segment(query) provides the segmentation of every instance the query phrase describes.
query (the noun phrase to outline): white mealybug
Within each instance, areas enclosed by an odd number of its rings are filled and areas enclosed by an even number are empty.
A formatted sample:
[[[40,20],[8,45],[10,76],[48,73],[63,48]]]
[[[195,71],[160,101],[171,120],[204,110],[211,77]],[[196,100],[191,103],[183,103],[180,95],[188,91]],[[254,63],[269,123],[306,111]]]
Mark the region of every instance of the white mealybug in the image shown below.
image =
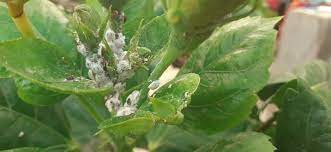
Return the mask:
[[[128,52],[127,51],[123,51],[118,54],[115,54],[117,60],[127,60],[127,56]]]
[[[103,49],[105,49],[105,46],[102,41],[100,44],[99,42],[99,45],[97,53],[100,57],[101,56],[103,55]]]
[[[120,83],[122,82],[128,78],[133,73],[131,64],[128,58],[128,52],[124,51],[125,43],[125,36],[121,33],[117,33],[112,30],[113,29],[108,28],[106,31],[105,36],[107,43],[111,50],[113,54],[115,59],[116,71],[118,75],[116,81],[118,81],[114,87],[114,89],[115,95],[111,96],[107,98],[106,105],[110,112],[115,112],[117,117],[118,116],[124,116],[132,114],[136,112],[137,110],[137,104],[139,99],[140,93],[139,91],[134,91],[127,97],[126,102],[122,107],[121,102],[119,99],[119,95],[124,91],[125,85],[125,84]],[[92,67],[88,69],[91,69],[94,74],[94,76],[97,80],[98,75],[97,77],[96,73],[100,67],[95,65],[93,65],[93,61],[87,63],[88,67]],[[99,56],[103,55],[102,54],[102,47],[100,44],[98,52]]]
[[[113,53],[114,56],[117,61],[120,60],[122,60],[126,58],[126,54],[124,50],[123,52],[123,49],[114,49],[116,50],[112,49]]]
[[[122,107],[117,111],[116,116],[118,117],[123,116],[127,116],[133,114],[138,110],[136,109],[138,108],[129,106],[126,106]]]
[[[190,96],[189,92],[185,92],[184,96],[185,98],[189,98]]]
[[[85,46],[80,40],[77,32],[76,31],[72,34],[74,34],[76,43],[77,44],[77,48],[78,52],[84,56],[86,56],[88,54],[87,50]]]
[[[77,49],[80,54],[84,56],[87,56],[88,53],[86,48],[84,44],[80,43],[77,44]]]
[[[112,43],[115,39],[115,35],[116,35],[114,31],[113,30],[109,28],[109,30],[108,28],[105,34],[105,38],[108,44]]]
[[[123,48],[125,45],[125,37],[122,33],[118,33],[117,36],[117,37],[114,41],[115,47],[118,48]]]
[[[160,85],[160,81],[158,80],[154,81],[147,87],[151,90],[156,90]]]
[[[140,91],[136,90],[134,91],[127,97],[126,101],[125,106],[136,106],[139,100],[140,95]]]
[[[111,80],[107,77],[106,73],[101,73],[97,75],[95,75],[95,81],[97,82],[98,86],[104,86],[108,84],[109,84],[109,80]]]
[[[109,96],[106,100],[105,106],[106,106],[109,112],[113,112],[114,111],[116,112],[120,109],[121,105],[121,101],[119,99],[119,94],[115,94],[114,96]]]
[[[114,53],[115,54],[119,55],[122,51],[123,53],[123,49],[125,45],[125,36],[121,33],[116,33],[112,30],[111,29],[107,29],[105,36],[105,38],[108,44]]]
[[[105,72],[103,68],[102,60],[103,59],[99,57],[95,54],[92,55],[87,57],[86,58],[86,67],[91,70],[92,70],[93,73],[96,74],[104,73]]]
[[[125,85],[125,83],[118,82],[120,83],[116,83],[114,87],[114,91],[117,92],[123,92],[125,88],[126,83]]]
[[[88,75],[91,80],[95,80],[95,78],[94,74],[92,70],[88,70]]]
[[[118,64],[117,65],[117,72],[119,73],[123,73],[124,71],[131,70],[131,66],[128,60],[120,60]]]

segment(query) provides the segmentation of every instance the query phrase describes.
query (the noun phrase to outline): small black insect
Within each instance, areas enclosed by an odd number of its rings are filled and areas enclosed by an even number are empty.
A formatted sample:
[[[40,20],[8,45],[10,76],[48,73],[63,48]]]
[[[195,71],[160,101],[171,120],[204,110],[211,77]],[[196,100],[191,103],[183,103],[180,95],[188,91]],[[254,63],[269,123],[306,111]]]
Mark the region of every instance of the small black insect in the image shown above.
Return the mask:
[[[72,81],[76,78],[72,75],[71,75],[67,77],[66,80],[71,81]]]

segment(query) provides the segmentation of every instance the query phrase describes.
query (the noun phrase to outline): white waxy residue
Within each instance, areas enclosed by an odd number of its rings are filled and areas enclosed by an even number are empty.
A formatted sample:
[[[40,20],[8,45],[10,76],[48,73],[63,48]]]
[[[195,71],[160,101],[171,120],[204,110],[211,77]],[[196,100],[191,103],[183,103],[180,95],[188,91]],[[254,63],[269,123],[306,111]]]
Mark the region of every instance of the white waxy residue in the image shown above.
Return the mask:
[[[78,42],[77,47],[78,52],[84,56],[87,56],[88,53],[86,48],[84,44],[80,43],[79,44]]]
[[[117,111],[116,116],[118,117],[123,116],[127,116],[133,114],[138,110],[136,109],[138,108],[129,106],[126,106],[122,107]]]
[[[116,83],[114,87],[114,91],[115,93],[105,98],[106,101],[105,105],[110,113],[111,112],[117,113],[118,111],[121,107],[121,102],[119,98],[120,98],[120,93],[124,90],[125,84],[120,83]]]
[[[77,82],[85,80],[87,80],[87,79],[81,76],[79,77],[69,76],[71,77],[69,77],[65,79],[64,78],[64,82]]]
[[[117,115],[115,116],[124,116],[132,114],[137,111],[137,105],[139,100],[140,92],[138,91],[134,91],[128,96],[124,105],[122,104],[120,95],[122,94],[125,89],[125,84],[121,83],[128,78],[133,74],[133,69],[128,57],[128,52],[124,51],[125,43],[125,37],[122,33],[118,33],[114,32],[111,28],[108,28],[105,33],[105,37],[106,43],[100,42],[97,48],[88,48],[92,46],[87,46],[82,43],[79,38],[77,32],[74,33],[76,37],[77,48],[78,52],[84,56],[87,69],[88,69],[88,75],[90,79],[95,80],[98,86],[103,86],[110,83],[116,83],[114,87],[114,92],[111,94],[105,97],[105,105],[110,113],[111,111]],[[104,53],[108,47],[109,46],[114,57],[114,62],[116,70],[117,76],[114,78],[109,78],[107,70],[108,63]]]
[[[91,70],[94,74],[100,74],[105,72],[103,68],[104,66],[102,62],[102,59],[96,54],[92,54],[94,55],[87,56],[86,59],[86,67]]]
[[[131,66],[128,60],[120,60],[117,65],[117,71],[118,73],[122,73],[126,71],[131,70]]]
[[[96,54],[93,54],[86,57],[86,66],[89,70],[88,73],[88,77],[89,75],[90,79],[95,80],[99,86],[101,86],[105,84],[108,84],[110,80],[107,75],[107,72],[105,70],[105,65],[102,63],[104,62],[102,57]]]
[[[117,112],[121,107],[121,101],[119,99],[119,94],[117,93],[114,95],[110,95],[110,96],[106,98],[106,102],[105,105],[107,108],[109,112],[114,112],[118,113]]]
[[[125,106],[137,106],[139,99],[140,95],[140,91],[136,90],[134,91],[127,97],[126,101]]]
[[[99,56],[103,56],[103,50],[105,49],[105,45],[101,42],[99,45],[97,53]]]
[[[23,131],[20,131],[18,135],[19,138],[23,137],[25,134]]]
[[[118,83],[114,86],[114,93],[108,97],[106,101],[106,105],[109,111],[115,113],[117,117],[118,116],[126,116],[135,113],[137,110],[137,104],[139,100],[140,92],[138,91],[134,91],[128,96],[124,105],[122,105],[120,100],[120,96],[123,92],[125,88],[125,84],[119,83],[122,82],[131,76],[133,72],[132,70],[132,66],[129,60],[127,51],[124,51],[125,43],[125,36],[121,33],[117,33],[112,30],[113,29],[108,28],[105,33],[105,39],[113,54],[115,60],[114,61],[116,67],[117,79],[116,79]],[[99,56],[103,52],[99,51],[98,51]],[[99,67],[95,67],[96,71]],[[101,47],[103,46],[98,46]]]
[[[185,98],[189,98],[190,96],[189,92],[185,92],[184,96]]]
[[[80,54],[84,56],[87,56],[88,52],[85,45],[81,42],[77,33],[78,32],[74,32],[75,40],[77,45],[77,49]]]
[[[117,117],[121,116],[125,116],[130,115],[136,112],[137,110],[137,104],[139,99],[140,93],[139,91],[133,91],[127,98],[126,102],[123,107],[121,104],[121,102],[119,99],[119,92],[117,92],[113,97],[112,95],[106,98],[106,102],[105,106],[107,107],[109,112],[115,112]],[[120,90],[122,90],[121,84],[117,84],[117,89],[115,88],[116,92],[118,88]]]
[[[115,58],[116,68],[116,70],[119,75],[120,79],[124,79],[128,77],[130,76],[126,76],[132,68],[128,58],[127,51],[124,51],[125,41],[125,36],[121,33],[115,33],[113,30],[109,29],[106,31],[105,38],[108,44],[112,51]]]
[[[110,48],[111,48],[115,55],[120,55],[123,51],[123,49],[125,45],[125,36],[121,33],[116,33],[111,29],[110,28],[106,31],[105,38],[106,40]]]
[[[77,45],[77,51],[85,57],[85,64],[88,70],[88,74],[89,78],[95,81],[98,86],[102,86],[107,85],[111,83],[110,79],[107,74],[106,68],[104,67],[106,66],[105,64],[106,62],[102,55],[102,53],[105,48],[105,46],[102,42],[100,43],[96,54],[91,51],[87,50],[87,48],[80,40],[78,36],[77,32],[74,32],[75,38]]]

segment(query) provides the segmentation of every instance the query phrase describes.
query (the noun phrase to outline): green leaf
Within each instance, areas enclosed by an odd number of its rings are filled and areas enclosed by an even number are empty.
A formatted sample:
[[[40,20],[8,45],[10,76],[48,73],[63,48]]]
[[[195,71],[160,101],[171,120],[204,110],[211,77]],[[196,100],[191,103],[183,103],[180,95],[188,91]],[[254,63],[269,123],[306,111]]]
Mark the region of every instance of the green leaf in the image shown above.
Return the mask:
[[[182,75],[171,81],[165,85],[160,88],[155,94],[154,97],[153,95],[154,101],[152,98],[152,106],[155,113],[162,119],[169,123],[181,123],[183,118],[181,111],[185,108],[190,104],[191,96],[196,90],[197,89],[199,85],[200,79],[199,75],[190,73],[192,74],[190,74]]]
[[[166,45],[169,40],[171,30],[164,16],[158,16],[160,17],[156,17],[149,22],[136,32],[132,39],[130,43],[130,45],[135,45],[137,44],[131,44],[136,42],[139,47],[144,47],[150,49],[152,52],[151,57],[152,63],[159,60],[160,54],[162,53],[161,49]],[[134,76],[127,81],[127,89],[129,89],[140,84],[144,82],[148,79],[151,69],[149,70],[144,69],[146,68],[141,68],[136,71]]]
[[[136,32],[142,20],[144,20],[145,23],[149,23],[147,22],[155,17],[154,12],[154,1],[152,0],[130,0],[124,5],[123,10],[127,19],[127,20],[124,26],[124,36],[125,34],[127,40],[130,40],[132,37]]]
[[[65,16],[63,12],[59,10],[57,6],[51,2],[47,0],[29,0],[25,5],[25,11],[27,15],[31,22],[42,36],[44,38],[52,43],[57,45],[65,50],[68,56],[75,56],[76,52],[75,53],[76,47],[72,33],[70,29],[69,20]],[[8,11],[6,7],[0,4],[0,29],[7,29],[0,31],[0,41],[9,40],[15,39],[20,37],[20,34],[15,25],[8,14]]]
[[[71,134],[74,139],[79,142],[84,144],[90,142],[90,140],[93,140],[95,136],[94,135],[98,130],[96,122],[91,116],[84,108],[83,106],[79,104],[78,98],[74,96],[71,96],[64,100],[63,103],[64,110],[66,114],[71,125]]]
[[[66,151],[66,147],[65,147],[62,145],[56,145],[58,146],[54,146],[46,148],[41,148],[31,147],[27,147],[12,149],[0,151],[1,152],[61,152]]]
[[[49,89],[53,91],[57,91],[62,93],[75,94],[100,93],[106,93],[111,89],[106,87],[102,88],[97,88],[93,81],[85,79],[77,81],[65,81],[69,78],[77,78],[81,77],[81,72],[79,66],[74,62],[75,60],[69,57],[59,48],[42,40],[34,39],[21,39],[17,40],[0,43],[0,58],[1,56],[0,64],[6,67],[10,71],[42,87]]]
[[[252,132],[245,132],[247,133],[242,133],[230,136],[225,139],[218,140],[218,141],[211,144],[207,144],[207,145],[202,147],[195,151],[196,152],[205,152],[209,151],[218,152],[273,152],[277,149],[269,142],[270,138],[264,134]]]
[[[142,67],[143,68],[138,68],[135,72],[133,76],[126,81],[126,91],[131,89],[135,87],[140,87],[138,86],[143,84],[142,83],[146,82],[150,74],[150,70],[148,70]]]
[[[216,30],[213,35],[196,49],[181,72],[181,74],[191,72],[199,74],[201,78],[200,86],[196,92],[192,97],[192,102],[189,108],[184,111],[186,124],[185,126],[189,128],[199,129],[206,132],[211,133],[224,130],[233,127],[241,122],[249,116],[251,108],[255,105],[256,98],[254,94],[265,86],[269,77],[269,73],[268,69],[272,62],[273,58],[273,49],[276,36],[276,31],[272,28],[279,19],[265,19],[257,17],[248,17],[243,19],[230,23]]]
[[[197,88],[200,80],[198,75],[194,74],[186,74],[179,77],[168,83],[159,89],[153,96],[150,102],[152,103],[145,102],[136,113],[129,116],[119,117],[115,117],[105,121],[99,126],[99,129],[106,130],[122,135],[140,135],[146,133],[151,129],[152,129],[157,122],[164,123],[177,124],[182,122],[183,116],[180,112],[190,103],[190,97],[194,92]]]
[[[1,100],[7,100],[5,101],[0,101],[0,150],[27,146],[46,147],[56,145],[61,145],[66,144],[70,137],[69,132],[69,127],[61,105],[59,104],[53,106],[43,107],[33,107],[25,103],[18,98],[16,94],[16,90],[15,85],[13,81],[9,79],[0,80],[0,93],[6,98],[0,99]]]
[[[331,81],[331,75],[330,70],[331,72],[330,66],[326,63],[322,61],[317,60],[307,64],[294,70],[293,73],[289,73],[285,74],[289,77],[285,77],[285,79],[281,79],[272,81],[271,84],[275,83],[282,84],[282,86],[275,92],[273,93],[278,94],[273,96],[271,101],[275,103],[278,107],[283,107],[283,103],[284,99],[283,98],[289,87],[290,88],[294,88],[299,89],[296,81],[290,81],[293,80],[300,79],[300,81],[304,81],[308,87],[313,87],[321,85],[325,83],[330,83]]]
[[[155,52],[159,51],[166,45],[169,40],[171,31],[171,29],[167,21],[166,20],[164,15],[153,18],[152,20],[142,27],[141,31],[138,33],[139,37],[139,46],[141,47],[145,47],[149,49],[153,52]]]
[[[326,63],[320,60],[316,60],[302,66],[298,67],[292,71],[284,74],[278,77],[271,80],[270,81],[268,85],[262,89],[259,93],[259,97],[263,99],[263,100],[267,100],[269,98],[277,92],[285,92],[288,87],[287,85],[283,86],[283,85],[292,80],[299,79],[303,80],[304,81],[310,86],[312,86],[325,83],[326,82],[331,82],[331,75],[330,71],[331,67]],[[274,98],[274,102],[280,106],[281,106],[280,100]]]
[[[5,3],[0,3],[0,28],[3,29],[7,29],[5,30],[0,30],[0,41],[8,40],[10,39],[14,39],[20,37],[20,34],[16,28],[15,24],[13,22],[8,13],[8,10]]]
[[[63,101],[69,95],[57,93],[43,88],[39,86],[32,83],[31,82],[31,81],[19,78],[17,78],[16,81],[16,85],[18,89],[17,92],[19,97],[24,101],[30,104],[39,106],[43,106],[52,105],[59,102]]]
[[[85,3],[91,7],[95,10],[97,11],[100,16],[107,16],[107,13],[105,7],[102,6],[98,0],[85,0]]]
[[[316,85],[312,87],[311,87],[316,93],[318,95],[325,100],[327,100],[331,99],[331,87],[329,83],[325,82],[326,83],[323,83]],[[329,103],[328,101],[327,104],[331,104],[331,102]]]
[[[32,23],[41,34],[43,38],[63,48],[61,51],[66,54],[66,56],[74,57],[76,55],[74,39],[69,28],[69,20],[65,16],[58,8],[58,7],[51,2],[47,0],[30,0],[25,6],[25,10],[28,16]],[[1,9],[0,10],[0,14],[1,18],[0,28],[7,29],[0,31],[0,41],[11,39],[15,39],[21,36],[20,35],[15,25],[10,17],[9,17],[7,8],[3,5],[4,6],[0,5]],[[30,100],[33,96],[38,96],[33,94],[37,92],[29,92],[26,87],[25,89],[19,89],[20,95],[24,100],[28,100],[32,103],[33,102],[37,102],[37,100]],[[31,85],[31,88],[37,88],[41,91],[54,95],[59,96],[65,96],[43,89],[36,85]],[[39,104],[47,104],[45,100],[44,102],[39,102]],[[7,73],[6,77],[10,76]],[[30,97],[27,97],[29,93]]]
[[[233,133],[235,132],[226,132],[221,134],[217,134],[213,136],[210,136],[196,132],[189,132],[180,128],[176,126],[164,125],[158,125],[145,136],[148,142],[148,149],[153,152],[155,151],[160,152],[166,152],[170,151],[177,152],[193,152],[191,151],[200,152],[218,151],[221,152],[272,152],[276,149],[269,141],[270,138],[263,134],[251,132]]]
[[[319,93],[311,89],[307,83],[300,79],[289,82],[289,86],[284,93],[275,94],[282,97],[277,98],[282,100],[283,105],[280,112],[278,116],[277,123],[276,136],[275,138],[276,144],[280,151],[285,152],[300,152],[304,151],[309,152],[326,152],[331,150],[330,139],[331,141],[331,123],[330,98],[322,98]]]
[[[162,56],[162,48],[166,45],[169,40],[170,35],[171,31],[169,26],[164,17],[165,16],[161,16],[155,18],[145,25],[140,29],[136,32],[130,43],[131,47],[143,47],[147,48],[151,50],[151,52],[148,56],[148,57],[150,61],[146,64],[149,64],[148,69],[142,67],[136,70],[134,76],[129,79],[126,83],[127,89],[131,89],[133,87],[138,86],[145,82],[148,78],[154,66],[159,60],[160,56]],[[135,48],[133,49],[137,49],[139,48]]]
[[[0,92],[4,97],[4,101],[0,101],[0,105],[6,107],[15,111],[22,114],[26,115],[39,121],[45,124],[67,137],[69,137],[69,129],[70,127],[66,117],[64,113],[63,108],[60,104],[56,104],[51,106],[37,107],[27,104],[20,99],[17,94],[17,89],[16,89],[14,81],[10,79],[3,79],[1,80],[0,81]]]
[[[43,150],[39,148],[26,147],[24,148],[20,148],[14,149],[0,151],[3,152],[43,152]]]
[[[89,96],[79,97],[72,95],[66,99],[63,103],[64,109],[67,116],[71,125],[71,133],[72,137],[77,144],[82,146],[79,147],[87,146],[91,149],[95,151],[103,151],[109,146],[108,141],[108,137],[106,133],[99,135],[101,136],[96,136],[95,133],[98,132],[98,125],[95,119],[84,105],[79,101],[82,98],[88,102],[90,107],[95,109],[101,116],[105,118],[109,118],[109,112],[104,105],[104,98],[102,97]],[[116,139],[112,136],[113,140],[116,141],[117,148],[121,147],[117,143],[118,143]],[[101,143],[99,144],[90,144],[92,143]]]
[[[176,115],[176,111],[175,107],[171,104],[154,98],[150,101],[152,102],[152,106],[153,110],[156,114],[159,117],[166,120],[167,119],[172,119],[168,117],[172,117]]]
[[[193,104],[206,104],[206,102],[213,102],[222,98],[225,96],[237,91],[239,89],[248,89],[253,91],[257,91],[263,87],[268,79],[269,75],[268,68],[272,62],[273,56],[273,48],[275,40],[276,32],[273,28],[278,19],[265,19],[257,17],[249,17],[233,22],[219,29],[206,41],[198,48],[194,52],[188,62],[180,73],[195,72],[201,76],[201,84],[193,98]]]
[[[46,147],[54,145],[60,145],[68,143],[68,139],[61,134],[57,132],[43,124],[25,115],[18,113],[7,108],[0,106],[0,118],[1,122],[0,126],[1,134],[0,141],[1,149],[13,148],[14,147],[31,146]]]
[[[0,79],[0,91],[3,97],[3,100],[1,105],[5,106],[11,109],[14,109],[20,111],[24,113],[22,109],[22,111],[14,108],[21,104],[20,100],[21,101],[19,97],[17,95],[17,90],[14,81],[11,79]],[[27,105],[23,103],[25,102],[21,102],[25,105]],[[27,112],[28,113],[31,111]]]
[[[144,134],[154,127],[156,120],[156,119],[151,113],[147,112],[139,111],[136,115],[132,116],[119,117],[115,117],[105,121],[99,125],[99,129],[104,130],[110,131],[116,135],[122,136],[133,135],[139,135]]]
[[[287,73],[277,79],[271,80],[270,84],[271,82],[272,84],[277,83],[286,83],[292,80],[299,78],[305,81],[309,86],[313,86],[326,81],[330,81],[331,77],[331,66],[327,63],[323,61],[319,60],[315,60],[300,67],[298,67],[291,72],[292,73]]]
[[[283,85],[283,83],[273,83],[269,84],[259,91],[258,94],[259,98],[263,101],[266,101],[278,91]]]
[[[0,79],[6,78],[10,78],[11,77],[10,72],[6,70],[6,68],[0,66]]]
[[[169,103],[173,105],[176,109],[181,110],[187,106],[190,102],[191,95],[194,93],[199,85],[200,79],[199,75],[192,73],[188,74],[187,74],[176,77],[175,79],[169,82],[163,86],[155,93],[153,97]]]
[[[182,129],[177,126],[166,125],[164,124],[159,124],[149,132],[146,136],[146,138],[148,142],[148,150],[152,152],[191,152],[208,143],[212,141],[211,140],[208,136],[202,135],[196,133],[192,133]]]
[[[218,101],[218,103],[212,104],[207,105],[197,106],[191,104],[188,108],[184,109],[183,113],[185,117],[184,123],[182,125],[184,128],[194,132],[194,131],[199,130],[206,133],[211,134],[235,127],[249,117],[249,113],[250,115],[252,109],[255,105],[258,98],[249,91],[245,90],[239,90],[238,92],[231,94],[231,96]]]

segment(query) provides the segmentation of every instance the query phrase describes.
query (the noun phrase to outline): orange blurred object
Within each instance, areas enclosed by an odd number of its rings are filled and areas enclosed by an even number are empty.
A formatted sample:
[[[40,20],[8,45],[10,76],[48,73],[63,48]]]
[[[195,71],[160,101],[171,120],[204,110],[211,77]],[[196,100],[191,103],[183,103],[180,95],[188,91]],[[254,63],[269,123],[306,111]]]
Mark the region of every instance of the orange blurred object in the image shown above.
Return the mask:
[[[288,9],[287,12],[297,8],[300,8],[305,6],[309,4],[308,3],[307,1],[297,0],[293,0]]]

